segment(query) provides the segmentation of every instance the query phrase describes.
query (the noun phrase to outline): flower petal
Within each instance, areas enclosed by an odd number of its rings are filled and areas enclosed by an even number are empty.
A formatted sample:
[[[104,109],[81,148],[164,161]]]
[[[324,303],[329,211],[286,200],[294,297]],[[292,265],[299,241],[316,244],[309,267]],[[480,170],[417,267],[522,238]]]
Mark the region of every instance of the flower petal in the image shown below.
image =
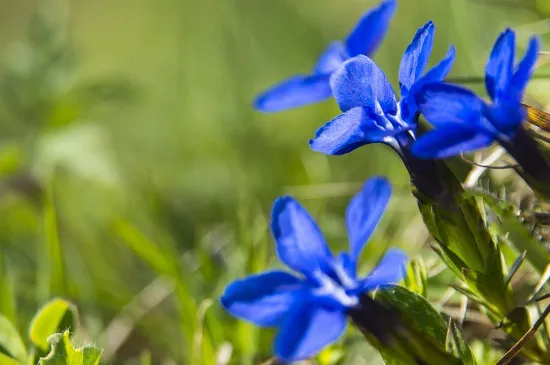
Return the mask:
[[[407,260],[407,255],[402,251],[398,249],[389,249],[375,268],[371,272],[362,282],[361,285],[363,291],[369,291],[378,287],[382,287],[397,283],[403,278],[405,270],[405,264]]]
[[[272,271],[250,276],[243,279],[237,280],[228,285],[221,299],[222,306],[232,315],[254,323],[261,326],[275,326],[280,325],[282,320],[286,317],[299,292],[302,287],[302,283],[300,279],[288,273],[281,271]]]
[[[332,259],[332,255],[317,225],[305,209],[294,199],[288,196],[284,196],[277,199],[274,203],[272,211],[272,219],[271,226],[272,232],[276,241],[278,254],[281,261],[293,269],[302,273],[307,276],[317,269],[327,267],[327,262]]]
[[[526,87],[534,71],[541,45],[540,37],[532,37],[529,42],[528,48],[523,58],[520,62],[512,78],[511,84],[512,94],[510,97],[516,102],[521,102]]]
[[[345,272],[349,277],[354,278],[356,277],[356,262],[353,260],[348,252],[341,252],[338,256],[338,261],[339,265],[343,268]]]
[[[329,81],[330,74],[314,74],[303,76],[295,76],[280,83],[260,94],[254,101],[254,107],[258,110],[264,112],[275,112],[298,107],[313,103],[319,102],[329,98],[331,95],[331,91]]]
[[[360,55],[345,62],[343,66],[333,73],[330,79],[333,94],[341,109],[345,112],[354,107],[367,107],[376,110],[378,103],[384,112],[395,114],[397,103],[394,91],[382,70],[369,58],[362,55]]]
[[[379,6],[365,13],[353,30],[348,36],[345,42],[348,53],[352,57],[360,54],[371,55],[378,47],[385,35],[397,7],[397,0],[387,0],[382,2]]]
[[[428,21],[424,26],[418,29],[412,41],[407,48],[402,58],[399,73],[399,80],[402,96],[406,96],[412,86],[421,76],[428,62],[433,45],[435,28],[432,21]]]
[[[487,147],[494,141],[494,137],[479,131],[480,130],[461,124],[456,123],[446,125],[429,132],[422,136],[413,144],[412,149],[414,155],[420,158],[433,159],[442,159],[473,151]]]
[[[486,75],[485,82],[488,93],[493,100],[506,93],[513,75],[515,51],[515,34],[513,30],[508,29],[500,35],[495,44],[489,58],[486,68]]]
[[[444,58],[437,64],[428,71],[415,84],[414,87],[418,84],[423,86],[424,85],[430,83],[443,81],[450,72],[456,57],[456,51],[454,46],[451,46],[448,51]]]
[[[512,100],[507,98],[505,99],[500,99],[485,110],[485,116],[489,119],[492,126],[497,130],[500,135],[510,137],[508,138],[513,138],[517,129],[526,118],[527,116],[524,108],[519,101]]]
[[[418,107],[416,101],[417,95],[426,84],[443,81],[451,69],[456,55],[455,48],[451,46],[445,57],[436,65],[432,68],[423,76],[412,85],[410,90],[404,94],[402,92],[401,109],[402,118],[409,123],[411,119],[415,117],[418,111]]]
[[[320,57],[316,65],[314,70],[314,74],[329,74],[337,69],[342,66],[343,62],[349,58],[342,42],[337,41],[331,43]]]
[[[388,130],[380,126],[374,118],[377,116],[371,114],[370,109],[358,107],[351,109],[335,118],[317,130],[314,138],[309,141],[310,147],[315,151],[331,155],[339,155],[348,153],[361,146],[369,143],[378,142],[382,142],[385,137],[396,134],[398,131],[392,130]]]
[[[465,122],[470,123],[473,127],[477,125],[481,128],[478,122],[481,117],[484,104],[482,100],[470,90],[454,85],[442,83],[433,83],[425,86],[418,93],[416,100],[420,111],[431,124],[437,127],[443,126],[449,124]]]
[[[379,176],[371,178],[364,184],[360,192],[352,199],[347,208],[346,215],[346,225],[349,237],[350,245],[350,255],[352,260],[357,262],[362,249],[372,234],[383,214],[391,197],[391,185],[387,179]]]
[[[275,355],[284,361],[295,361],[307,359],[315,355],[319,352],[326,346],[336,341],[343,333],[346,327],[346,317],[344,313],[339,311],[333,311],[321,306],[317,306],[313,303],[303,303],[295,308],[292,313],[281,327],[275,341]]]

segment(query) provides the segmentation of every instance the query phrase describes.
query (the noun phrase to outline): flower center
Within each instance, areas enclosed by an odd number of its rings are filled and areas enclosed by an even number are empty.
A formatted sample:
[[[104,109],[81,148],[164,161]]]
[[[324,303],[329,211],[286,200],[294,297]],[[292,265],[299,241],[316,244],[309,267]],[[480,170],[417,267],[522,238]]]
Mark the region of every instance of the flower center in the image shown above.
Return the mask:
[[[331,267],[334,274],[334,278],[319,270],[313,274],[319,285],[313,292],[315,295],[329,298],[348,308],[356,305],[360,302],[356,295],[350,295],[348,292],[358,287],[357,282],[351,277],[339,263],[334,263]]]

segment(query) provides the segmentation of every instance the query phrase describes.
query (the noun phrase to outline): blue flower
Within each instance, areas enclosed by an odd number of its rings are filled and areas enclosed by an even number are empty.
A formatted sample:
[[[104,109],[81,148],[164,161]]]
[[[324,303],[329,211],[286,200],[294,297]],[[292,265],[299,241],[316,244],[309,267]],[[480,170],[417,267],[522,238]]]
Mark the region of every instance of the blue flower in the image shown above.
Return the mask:
[[[332,155],[345,154],[365,144],[379,142],[402,147],[407,146],[414,134],[417,123],[417,113],[416,96],[423,86],[429,83],[442,81],[451,69],[455,56],[454,46],[450,48],[446,56],[435,66],[423,75],[432,49],[435,30],[434,24],[430,21],[417,31],[414,38],[402,57],[399,73],[399,79],[401,98],[399,102],[393,89],[382,70],[367,56],[358,56],[345,62],[343,66],[333,74],[330,81],[334,96],[343,113],[326,124],[317,131],[314,139],[310,140],[310,145],[313,150]]]
[[[357,25],[343,42],[337,41],[330,44],[319,59],[312,73],[308,75],[297,75],[286,80],[265,91],[256,98],[254,105],[257,110],[265,112],[274,112],[302,106],[322,101],[332,96],[329,81],[330,75],[342,65],[344,61],[360,54],[371,55],[378,47],[384,37],[397,6],[397,0],[385,0],[377,7],[364,14]]]
[[[487,91],[493,103],[489,105],[471,91],[455,85],[440,83],[427,85],[419,94],[418,100],[420,111],[435,128],[419,139],[412,148],[414,154],[422,158],[445,158],[487,147],[496,140],[506,144],[512,142],[521,123],[526,118],[526,113],[521,103],[526,86],[533,73],[540,47],[540,40],[536,37],[531,38],[525,55],[518,65],[514,66],[515,56],[515,32],[508,29],[498,37],[486,66],[485,84]]]
[[[306,210],[292,197],[278,197],[273,206],[271,227],[276,243],[278,255],[281,261],[299,275],[295,275],[284,271],[268,271],[233,282],[226,289],[221,299],[223,307],[233,315],[261,326],[277,326],[279,330],[275,343],[275,353],[281,360],[294,361],[312,357],[324,347],[337,340],[345,330],[347,310],[358,305],[360,296],[378,287],[384,287],[401,280],[406,257],[404,253],[395,249],[389,250],[372,272],[367,277],[357,277],[356,268],[361,251],[376,227],[386,207],[391,195],[391,186],[385,178],[376,177],[367,181],[360,192],[351,200],[346,213],[346,223],[350,244],[350,250],[334,258],[318,227]]]

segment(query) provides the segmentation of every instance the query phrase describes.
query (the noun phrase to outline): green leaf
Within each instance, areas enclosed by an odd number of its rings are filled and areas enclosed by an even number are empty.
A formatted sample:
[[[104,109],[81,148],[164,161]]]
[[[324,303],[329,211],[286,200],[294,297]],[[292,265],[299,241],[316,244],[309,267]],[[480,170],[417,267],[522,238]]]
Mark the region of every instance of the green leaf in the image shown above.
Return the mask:
[[[465,340],[463,335],[460,329],[457,325],[456,322],[451,319],[450,318],[446,342],[447,346],[447,350],[455,355],[456,357],[461,359],[464,365],[476,365],[476,362],[468,345]]]
[[[397,312],[401,320],[402,327],[393,335],[399,338],[401,343],[400,347],[407,353],[415,359],[422,360],[422,364],[432,364],[436,365],[443,364],[462,364],[462,362],[452,354],[448,352],[446,348],[447,326],[446,320],[435,310],[425,298],[420,295],[400,286],[396,286],[376,292],[376,300],[391,309]],[[392,352],[385,351],[388,355]]]
[[[430,304],[425,298],[401,286],[394,286],[385,290],[381,290],[376,293],[376,300],[388,305],[396,310],[400,313],[402,318],[406,319],[406,323],[410,325],[417,331],[424,334],[433,343],[441,345],[444,349],[447,329],[447,323],[435,309]]]
[[[16,310],[15,289],[15,285],[16,281],[12,272],[8,258],[0,252],[0,312],[10,321],[14,324],[16,317]]]
[[[178,275],[178,264],[172,255],[165,253],[160,247],[132,225],[124,220],[120,219],[114,221],[113,228],[114,232],[129,249],[130,249],[153,269],[159,274],[168,276],[176,279]]]
[[[41,308],[39,312],[35,316],[31,322],[29,335],[32,342],[41,352],[47,352],[49,347],[48,339],[50,335],[68,329],[74,330],[76,327],[77,312],[75,307],[70,303],[62,299],[54,299]]]
[[[3,354],[9,357],[17,360],[22,363],[26,362],[27,356],[27,351],[23,342],[17,330],[14,326],[4,315],[0,314],[0,355]],[[3,360],[0,356],[0,364],[4,364]]]
[[[18,361],[0,352],[0,365],[21,365],[21,362]]]
[[[96,347],[90,346],[86,346],[76,349],[73,346],[70,341],[69,335],[69,331],[65,331],[63,334],[57,333],[49,337],[48,341],[51,345],[51,350],[47,357],[40,358],[39,365],[98,365],[102,351]]]
[[[51,297],[51,294],[56,295],[61,295],[65,293],[66,286],[64,268],[65,267],[63,257],[61,245],[59,238],[57,216],[54,198],[53,186],[50,183],[44,196],[43,209],[43,218],[46,253],[46,258],[43,262],[43,278],[48,281],[44,287],[49,288],[46,297]]]
[[[526,258],[539,273],[543,273],[550,259],[550,255],[544,246],[534,238],[527,228],[522,223],[515,214],[515,208],[508,202],[503,201],[489,193],[471,188],[466,194],[481,197],[483,200],[499,218],[500,223],[494,223],[501,235],[507,235],[508,239],[515,247],[520,252],[526,252]]]
[[[474,197],[465,195],[460,183],[456,177],[445,163],[439,162],[431,166],[434,175],[426,186],[430,186],[431,190],[421,192],[419,186],[412,190],[417,198],[423,219],[431,235],[440,245],[445,246],[470,269],[480,272],[484,271],[486,259],[495,246],[485,224],[483,217],[480,211],[478,203]],[[422,176],[426,173],[425,169],[416,172],[421,176],[416,176],[417,180],[415,184],[422,183]],[[430,165],[422,163],[411,167],[425,168],[430,169]],[[433,197],[433,190],[437,188],[441,191]]]
[[[405,285],[408,289],[421,295],[426,298],[427,294],[427,271],[423,261],[420,257],[411,260],[406,269],[406,274],[404,279]]]

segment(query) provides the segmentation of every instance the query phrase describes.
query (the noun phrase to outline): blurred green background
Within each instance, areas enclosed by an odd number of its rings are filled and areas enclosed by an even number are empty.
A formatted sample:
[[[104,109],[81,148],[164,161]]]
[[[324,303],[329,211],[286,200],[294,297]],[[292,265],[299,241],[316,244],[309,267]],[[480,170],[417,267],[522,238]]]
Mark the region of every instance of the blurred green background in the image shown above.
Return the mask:
[[[371,267],[389,245],[401,246],[415,256],[424,246],[426,234],[409,189],[407,174],[399,160],[386,146],[368,146],[346,156],[329,157],[310,151],[307,142],[318,126],[340,112],[333,101],[268,116],[254,111],[250,104],[256,93],[290,75],[307,71],[328,42],[344,37],[364,11],[378,3],[372,0],[135,0],[56,1],[1,0],[0,11],[0,311],[16,322],[23,333],[35,309],[55,295],[71,299],[79,308],[81,324],[76,342],[94,343],[103,348],[105,364],[138,364],[150,355],[154,364],[258,364],[270,358],[272,333],[232,319],[221,310],[217,300],[225,285],[234,279],[276,264],[273,244],[267,227],[272,200],[279,195],[290,194],[302,201],[319,222],[334,250],[347,247],[343,218],[346,203],[365,179],[375,174],[389,175],[396,191],[386,215],[364,255],[364,268]],[[390,31],[374,58],[395,85],[400,58],[416,29],[432,18],[438,29],[431,63],[442,57],[451,43],[457,46],[458,58],[452,76],[481,76],[487,56],[498,33],[507,25],[517,27],[522,42],[533,32],[546,33],[550,28],[543,20],[550,16],[548,1],[506,1],[438,0],[401,0]],[[319,364],[377,364],[377,355],[365,346],[352,328],[347,337],[318,357]],[[533,82],[537,103],[545,104],[547,82]]]

